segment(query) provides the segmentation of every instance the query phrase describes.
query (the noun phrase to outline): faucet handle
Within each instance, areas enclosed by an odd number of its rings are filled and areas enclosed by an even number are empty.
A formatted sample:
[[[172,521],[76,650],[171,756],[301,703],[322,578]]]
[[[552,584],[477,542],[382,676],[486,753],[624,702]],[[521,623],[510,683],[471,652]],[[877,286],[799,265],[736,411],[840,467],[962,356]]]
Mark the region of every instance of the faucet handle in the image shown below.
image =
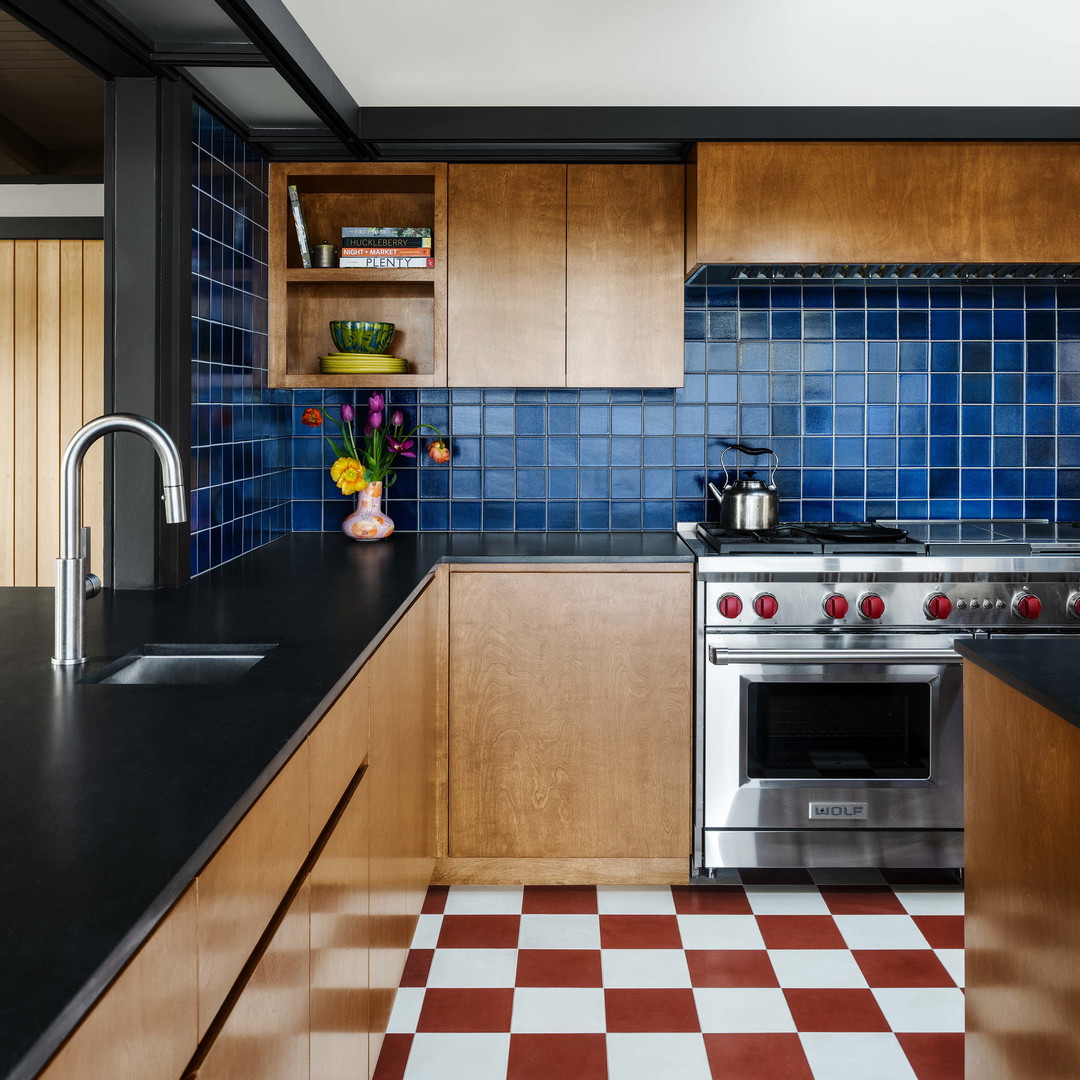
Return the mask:
[[[78,557],[88,559],[90,555],[90,535],[91,529],[87,526],[80,527],[80,540]]]

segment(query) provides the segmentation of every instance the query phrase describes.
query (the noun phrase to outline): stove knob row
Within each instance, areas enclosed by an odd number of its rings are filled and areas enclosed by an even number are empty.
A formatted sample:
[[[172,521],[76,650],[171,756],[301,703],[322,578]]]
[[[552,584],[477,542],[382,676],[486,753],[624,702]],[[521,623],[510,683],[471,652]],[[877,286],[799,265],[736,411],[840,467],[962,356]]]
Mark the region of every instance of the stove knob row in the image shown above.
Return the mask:
[[[737,595],[728,593],[722,596],[717,603],[717,607],[721,616],[728,619],[736,619],[742,612],[743,606],[742,601]]]
[[[950,599],[944,593],[936,593],[928,597],[924,604],[924,612],[929,620],[944,620],[951,614],[953,605]]]
[[[772,594],[765,593],[756,597],[753,603],[754,612],[761,618],[766,619],[771,619],[778,613],[778,602]]]
[[[838,593],[834,593],[825,598],[822,605],[825,615],[832,619],[842,619],[847,615],[849,607],[848,602],[844,596]]]
[[[1069,615],[1080,618],[1080,593],[1072,593],[1067,600],[1067,610]]]
[[[1042,609],[1042,601],[1034,595],[1027,593],[1020,593],[1013,599],[1013,611],[1018,617],[1028,620],[1034,620],[1040,616]]]
[[[859,599],[858,608],[860,614],[864,619],[873,620],[879,620],[883,617],[885,610],[885,602],[878,594],[870,593]]]

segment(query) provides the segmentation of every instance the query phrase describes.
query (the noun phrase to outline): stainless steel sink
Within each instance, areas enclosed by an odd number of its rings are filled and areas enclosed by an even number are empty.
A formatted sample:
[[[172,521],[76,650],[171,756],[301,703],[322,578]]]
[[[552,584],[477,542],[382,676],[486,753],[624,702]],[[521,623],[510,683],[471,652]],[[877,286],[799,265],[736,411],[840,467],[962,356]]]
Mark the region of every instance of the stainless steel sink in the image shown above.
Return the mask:
[[[111,663],[85,680],[89,683],[155,685],[204,685],[226,683],[238,679],[266,657],[273,645],[150,644]]]

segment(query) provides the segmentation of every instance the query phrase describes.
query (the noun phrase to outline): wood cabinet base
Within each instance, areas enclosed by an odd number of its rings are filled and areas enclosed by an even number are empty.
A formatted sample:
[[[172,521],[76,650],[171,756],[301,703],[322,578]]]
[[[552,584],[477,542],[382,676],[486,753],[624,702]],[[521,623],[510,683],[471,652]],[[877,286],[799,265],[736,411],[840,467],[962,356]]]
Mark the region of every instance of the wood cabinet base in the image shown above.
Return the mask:
[[[436,863],[432,884],[446,885],[504,885],[651,884],[687,884],[689,875],[689,858],[579,858],[557,859],[483,858],[445,858]]]

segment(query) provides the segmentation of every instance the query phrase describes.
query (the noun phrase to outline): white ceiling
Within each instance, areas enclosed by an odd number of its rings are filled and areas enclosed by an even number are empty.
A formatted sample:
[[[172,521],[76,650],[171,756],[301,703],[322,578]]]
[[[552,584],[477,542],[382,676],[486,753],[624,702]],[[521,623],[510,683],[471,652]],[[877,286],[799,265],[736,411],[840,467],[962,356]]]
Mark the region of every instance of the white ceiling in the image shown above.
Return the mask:
[[[1076,77],[1075,51],[1080,32],[1080,4],[1072,0],[558,0],[284,0],[288,8],[361,106],[758,106],[885,105],[1043,106],[1080,104],[1080,81]]]

